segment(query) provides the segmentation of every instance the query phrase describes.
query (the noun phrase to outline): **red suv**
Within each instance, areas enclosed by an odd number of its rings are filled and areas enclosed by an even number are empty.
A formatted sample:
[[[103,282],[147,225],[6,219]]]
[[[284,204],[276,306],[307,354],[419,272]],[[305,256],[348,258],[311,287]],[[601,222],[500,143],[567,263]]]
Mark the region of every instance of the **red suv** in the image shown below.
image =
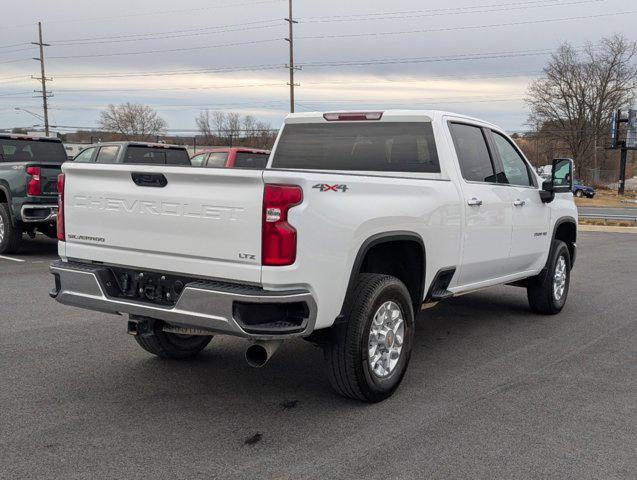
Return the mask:
[[[198,153],[191,158],[191,164],[194,166],[206,167],[237,168],[264,169],[267,163],[270,152],[269,150],[255,149],[243,147],[220,147],[218,148],[208,149],[203,152]]]

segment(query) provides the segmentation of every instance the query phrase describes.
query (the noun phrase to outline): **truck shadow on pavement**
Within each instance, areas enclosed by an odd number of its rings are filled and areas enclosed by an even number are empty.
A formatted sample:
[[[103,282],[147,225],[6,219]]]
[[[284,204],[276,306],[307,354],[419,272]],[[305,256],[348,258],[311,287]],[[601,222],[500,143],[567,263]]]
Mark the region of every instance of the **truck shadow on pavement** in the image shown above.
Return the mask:
[[[184,361],[165,360],[149,356],[139,349],[132,338],[127,359],[129,372],[137,381],[128,385],[117,385],[116,391],[128,390],[128,395],[142,397],[147,401],[153,398],[163,403],[168,400],[185,415],[190,408],[200,409],[203,404],[232,404],[236,415],[253,415],[256,408],[280,410],[302,410],[304,405],[311,404],[316,408],[330,409],[336,405],[360,408],[361,403],[342,398],[332,391],[324,371],[322,351],[315,346],[302,340],[287,341],[264,368],[258,369],[248,367],[243,357],[247,342],[239,339],[219,337],[214,339],[208,347],[195,359]],[[465,350],[482,351],[481,340],[486,342],[485,348],[493,348],[493,343],[505,341],[502,336],[519,336],[516,331],[536,327],[544,318],[531,313],[523,290],[512,287],[501,287],[457,298],[420,313],[416,323],[416,333],[410,365],[403,384],[394,396],[383,404],[399,402],[404,391],[422,390],[422,395],[427,395],[428,384],[436,374],[434,365],[457,364]]]

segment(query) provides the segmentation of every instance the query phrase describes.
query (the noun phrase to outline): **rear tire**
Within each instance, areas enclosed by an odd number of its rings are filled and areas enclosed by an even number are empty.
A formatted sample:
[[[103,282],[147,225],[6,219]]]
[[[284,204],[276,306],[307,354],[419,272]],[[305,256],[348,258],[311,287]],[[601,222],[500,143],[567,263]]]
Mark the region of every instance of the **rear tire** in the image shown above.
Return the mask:
[[[542,314],[551,315],[559,313],[565,305],[568,294],[570,283],[571,260],[569,251],[565,242],[558,240],[553,240],[546,271],[536,277],[529,279],[527,290],[527,295],[530,307],[533,312]]]
[[[581,198],[583,197],[583,193],[582,190],[576,190],[575,195],[576,197]]]
[[[181,359],[192,358],[198,354],[209,344],[213,337],[212,336],[184,335],[166,332],[162,330],[163,326],[163,322],[159,321],[153,321],[150,331],[138,334],[134,337],[136,341],[143,349],[152,354],[162,358],[175,359]]]
[[[0,203],[0,254],[11,253],[16,253],[19,249],[22,238],[22,234],[19,228],[12,223],[9,206],[5,203]]]
[[[411,298],[407,289],[401,281],[394,277],[386,275],[364,273],[359,275],[354,289],[346,301],[345,323],[332,327],[329,339],[323,345],[329,379],[333,388],[343,396],[367,402],[379,402],[391,396],[398,387],[405,373],[409,362],[413,340],[414,328],[414,316]]]

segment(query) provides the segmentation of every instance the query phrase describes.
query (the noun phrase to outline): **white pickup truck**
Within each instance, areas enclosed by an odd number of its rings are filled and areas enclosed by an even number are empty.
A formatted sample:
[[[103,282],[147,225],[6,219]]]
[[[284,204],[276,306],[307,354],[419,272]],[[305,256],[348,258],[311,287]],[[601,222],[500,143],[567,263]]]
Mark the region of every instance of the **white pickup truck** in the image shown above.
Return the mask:
[[[217,169],[162,165],[120,165],[65,163],[59,182],[59,259],[50,266],[56,282],[51,297],[64,304],[115,314],[129,314],[128,330],[145,350],[162,357],[181,358],[198,354],[217,333],[248,338],[246,357],[251,366],[262,366],[283,340],[300,336],[323,346],[329,379],[340,394],[372,403],[390,397],[403,378],[412,350],[416,314],[424,306],[456,295],[503,283],[526,288],[531,310],[544,314],[558,314],[566,302],[576,250],[577,214],[571,193],[572,161],[565,159],[554,160],[552,180],[542,182],[515,144],[500,128],[483,121],[443,111],[294,113],[286,118],[265,170]]]

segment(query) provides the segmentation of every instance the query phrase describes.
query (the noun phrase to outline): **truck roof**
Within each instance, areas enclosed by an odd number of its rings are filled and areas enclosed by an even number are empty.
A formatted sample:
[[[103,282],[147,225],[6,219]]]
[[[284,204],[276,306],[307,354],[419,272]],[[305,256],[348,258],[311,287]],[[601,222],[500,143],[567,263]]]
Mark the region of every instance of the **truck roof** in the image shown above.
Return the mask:
[[[246,147],[237,146],[239,147],[216,147],[204,148],[200,151],[197,152],[197,154],[203,153],[216,152],[232,152],[230,151],[241,152],[254,153],[269,154],[271,150]]]
[[[336,114],[373,113],[382,114],[381,120],[370,120],[373,121],[412,121],[417,118],[423,121],[430,121],[441,118],[444,116],[450,116],[459,117],[467,120],[489,125],[495,128],[499,128],[497,126],[484,120],[457,113],[439,110],[425,110],[391,109],[385,110],[379,109],[359,109],[355,110],[336,110],[321,112],[317,111],[313,112],[292,113],[287,115],[285,119],[285,123],[301,123],[308,122],[323,121],[326,114]]]
[[[4,133],[0,132],[0,139],[26,140],[31,141],[42,141],[58,143],[62,143],[60,139],[55,137],[34,136],[22,134]]]
[[[186,149],[186,147],[182,145],[178,145],[161,143],[152,142],[130,141],[115,141],[111,142],[101,142],[93,144],[86,146],[107,146],[111,145],[124,146],[140,146],[154,148],[159,148],[182,149]]]

